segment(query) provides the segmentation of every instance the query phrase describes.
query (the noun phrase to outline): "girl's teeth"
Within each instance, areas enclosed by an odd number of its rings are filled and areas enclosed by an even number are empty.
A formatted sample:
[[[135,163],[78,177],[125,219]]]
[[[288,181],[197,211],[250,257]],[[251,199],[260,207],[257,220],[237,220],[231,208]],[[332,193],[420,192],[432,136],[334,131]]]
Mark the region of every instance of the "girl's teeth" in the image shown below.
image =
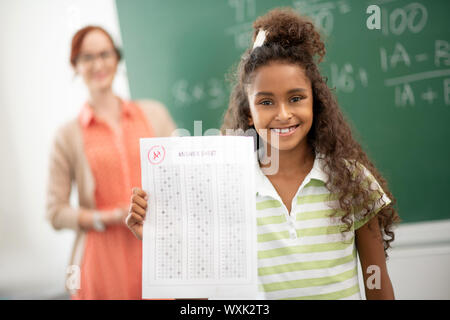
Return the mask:
[[[292,127],[281,129],[271,129],[273,130],[277,133],[287,133],[295,129],[296,127],[297,126],[292,126]]]

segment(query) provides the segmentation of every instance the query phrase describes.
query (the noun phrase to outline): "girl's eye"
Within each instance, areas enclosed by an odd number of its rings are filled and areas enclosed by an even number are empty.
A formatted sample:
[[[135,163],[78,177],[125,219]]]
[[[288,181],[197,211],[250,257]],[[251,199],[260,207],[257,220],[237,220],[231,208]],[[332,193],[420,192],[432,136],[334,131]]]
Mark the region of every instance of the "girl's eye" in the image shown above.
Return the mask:
[[[272,101],[268,100],[264,100],[259,103],[262,105],[272,105]]]
[[[293,97],[291,98],[291,102],[296,103],[294,102],[298,102],[304,99],[305,98],[298,96]]]

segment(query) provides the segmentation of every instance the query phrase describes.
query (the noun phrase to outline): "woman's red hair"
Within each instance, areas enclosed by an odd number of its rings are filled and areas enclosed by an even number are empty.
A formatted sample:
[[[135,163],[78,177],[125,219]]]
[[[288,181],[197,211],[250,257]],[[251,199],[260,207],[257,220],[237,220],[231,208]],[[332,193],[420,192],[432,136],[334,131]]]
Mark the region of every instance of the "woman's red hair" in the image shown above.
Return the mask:
[[[76,32],[72,39],[71,47],[70,62],[73,67],[75,67],[77,59],[79,55],[81,49],[82,43],[85,37],[89,32],[94,31],[100,31],[104,33],[110,40],[116,52],[119,62],[121,58],[121,53],[119,49],[115,45],[113,40],[110,34],[104,29],[102,27],[89,25],[89,26],[84,27]]]

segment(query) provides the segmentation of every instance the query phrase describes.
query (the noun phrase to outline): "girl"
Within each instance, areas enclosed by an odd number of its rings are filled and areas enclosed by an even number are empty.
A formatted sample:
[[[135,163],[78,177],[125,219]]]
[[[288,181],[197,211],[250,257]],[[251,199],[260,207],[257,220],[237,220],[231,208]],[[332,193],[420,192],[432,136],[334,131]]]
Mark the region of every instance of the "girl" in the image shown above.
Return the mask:
[[[237,81],[232,91],[222,130],[232,129],[255,130],[266,142],[263,149],[266,159],[278,152],[278,171],[271,175],[264,174],[268,165],[262,158],[256,167],[256,190],[258,234],[258,276],[267,299],[360,299],[357,265],[357,252],[361,262],[367,299],[394,299],[394,293],[386,268],[386,251],[395,237],[390,227],[399,219],[392,206],[394,199],[385,182],[352,135],[334,97],[320,73],[317,65],[325,56],[325,48],[318,32],[309,20],[288,9],[275,9],[254,21],[254,45],[242,57],[238,68]],[[134,188],[127,224],[136,236],[142,237],[142,223],[145,216],[147,195],[140,189]]]
[[[155,101],[136,102],[123,100],[113,93],[112,85],[121,56],[111,37],[102,27],[88,26],[79,30],[73,37],[70,61],[76,73],[81,75],[89,91],[89,101],[82,106],[79,116],[61,127],[56,134],[51,154],[47,198],[47,212],[49,220],[55,229],[67,228],[76,231],[76,238],[70,264],[74,276],[81,275],[80,281],[68,281],[73,299],[141,299],[141,242],[136,240],[130,233],[124,223],[127,212],[129,191],[132,186],[140,183],[139,154],[139,138],[145,136],[169,136],[175,128],[174,124],[164,106]],[[72,208],[69,201],[72,182],[76,183],[79,201],[79,208]],[[76,272],[75,266],[79,267],[81,272]]]

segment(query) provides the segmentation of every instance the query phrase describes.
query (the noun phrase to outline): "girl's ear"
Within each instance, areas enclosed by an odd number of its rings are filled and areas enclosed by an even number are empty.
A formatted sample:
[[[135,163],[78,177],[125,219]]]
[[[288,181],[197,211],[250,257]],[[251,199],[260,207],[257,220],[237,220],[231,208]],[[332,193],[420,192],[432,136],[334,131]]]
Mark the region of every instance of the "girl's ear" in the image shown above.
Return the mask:
[[[249,116],[248,119],[248,124],[249,126],[253,126],[254,124],[253,120],[251,116]]]

